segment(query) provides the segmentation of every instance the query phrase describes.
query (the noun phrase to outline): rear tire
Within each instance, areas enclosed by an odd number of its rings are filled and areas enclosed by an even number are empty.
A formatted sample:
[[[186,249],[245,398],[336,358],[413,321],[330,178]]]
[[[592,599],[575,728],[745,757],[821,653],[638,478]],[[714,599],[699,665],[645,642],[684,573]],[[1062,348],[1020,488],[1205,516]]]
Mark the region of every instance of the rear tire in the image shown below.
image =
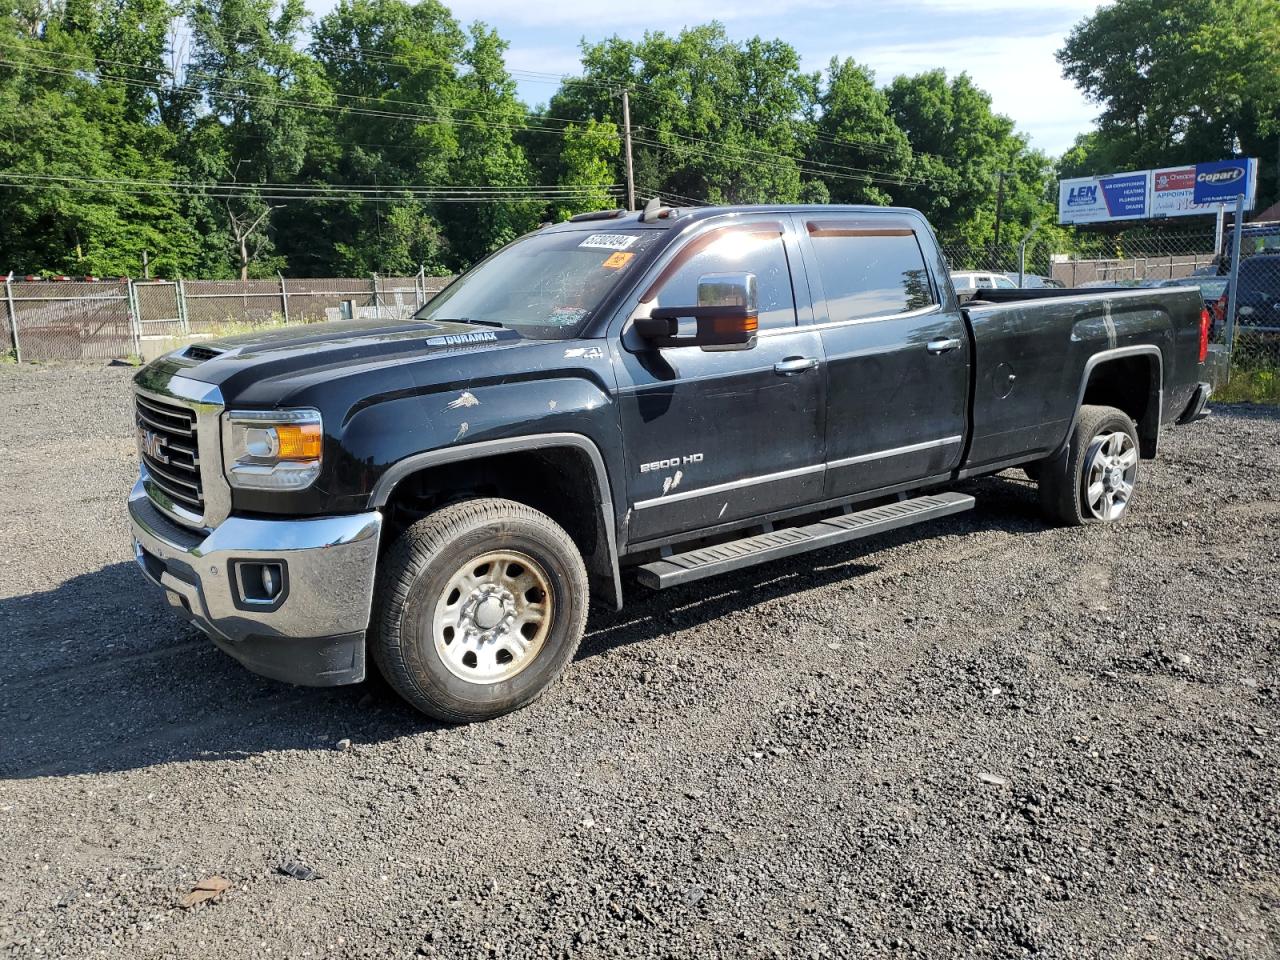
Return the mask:
[[[528,705],[559,677],[576,652],[584,632],[589,595],[585,567],[577,547],[561,527],[545,515],[521,503],[499,499],[471,499],[446,506],[409,527],[381,560],[369,646],[377,666],[397,693],[423,713],[449,723],[466,723],[494,718]]]
[[[1086,405],[1081,407],[1076,426],[1068,443],[1057,456],[1041,462],[1039,466],[1039,490],[1042,509],[1049,520],[1071,526],[1086,524],[1116,522],[1126,514],[1134,493],[1138,476],[1139,442],[1135,426],[1130,417],[1119,409],[1106,406]]]

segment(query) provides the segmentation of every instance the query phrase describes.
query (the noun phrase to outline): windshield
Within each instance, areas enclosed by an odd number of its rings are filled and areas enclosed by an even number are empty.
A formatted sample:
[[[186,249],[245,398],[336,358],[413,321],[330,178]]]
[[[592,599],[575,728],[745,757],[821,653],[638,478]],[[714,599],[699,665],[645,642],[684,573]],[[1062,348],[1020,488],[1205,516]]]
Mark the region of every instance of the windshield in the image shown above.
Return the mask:
[[[611,291],[627,275],[663,232],[618,229],[608,232],[578,231],[534,234],[510,244],[459,278],[415,314],[415,319],[467,322],[508,327],[534,339],[567,339],[576,336]]]

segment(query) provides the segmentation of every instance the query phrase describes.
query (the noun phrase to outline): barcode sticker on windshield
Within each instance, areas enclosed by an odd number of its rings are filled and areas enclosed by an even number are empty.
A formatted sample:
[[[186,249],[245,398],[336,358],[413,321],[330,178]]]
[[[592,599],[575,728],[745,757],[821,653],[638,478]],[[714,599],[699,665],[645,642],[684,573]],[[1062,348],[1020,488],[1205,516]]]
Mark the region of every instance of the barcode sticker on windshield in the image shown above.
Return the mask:
[[[614,250],[624,250],[631,246],[637,239],[636,235],[613,234],[592,234],[585,238],[578,246],[586,248],[596,248]]]

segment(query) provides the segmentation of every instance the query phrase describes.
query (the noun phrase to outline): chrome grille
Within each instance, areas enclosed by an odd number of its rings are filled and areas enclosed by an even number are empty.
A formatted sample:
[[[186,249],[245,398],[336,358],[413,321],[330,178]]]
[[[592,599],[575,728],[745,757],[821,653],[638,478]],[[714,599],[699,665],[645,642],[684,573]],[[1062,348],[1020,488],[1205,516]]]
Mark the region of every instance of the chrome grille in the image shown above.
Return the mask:
[[[193,512],[197,517],[203,515],[205,508],[204,490],[202,486],[196,413],[193,409],[135,393],[135,408],[140,456],[153,484],[178,506]]]

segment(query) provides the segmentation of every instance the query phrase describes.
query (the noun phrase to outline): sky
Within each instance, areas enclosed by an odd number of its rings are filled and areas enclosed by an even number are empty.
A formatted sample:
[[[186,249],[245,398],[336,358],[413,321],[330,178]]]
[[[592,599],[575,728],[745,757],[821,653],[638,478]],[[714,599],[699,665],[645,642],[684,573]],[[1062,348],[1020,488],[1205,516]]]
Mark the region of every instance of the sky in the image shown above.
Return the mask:
[[[573,75],[580,73],[579,42],[615,35],[638,40],[647,29],[675,33],[683,27],[720,19],[735,41],[757,35],[785,40],[799,51],[805,71],[824,69],[832,56],[850,57],[873,68],[882,86],[897,75],[941,67],[950,74],[965,71],[992,96],[995,109],[1012,118],[1034,146],[1056,156],[1069,147],[1077,134],[1089,129],[1098,111],[1061,74],[1054,55],[1072,26],[1095,9],[1098,0],[1047,0],[1039,5],[1022,0],[870,0],[855,4],[830,0],[740,0],[731,6],[704,0],[648,0],[609,3],[598,0],[452,0],[444,0],[460,21],[484,20],[511,44],[506,61],[509,69]],[[530,105],[548,102],[556,83],[519,79],[520,95]],[[319,14],[330,4],[312,4]]]

